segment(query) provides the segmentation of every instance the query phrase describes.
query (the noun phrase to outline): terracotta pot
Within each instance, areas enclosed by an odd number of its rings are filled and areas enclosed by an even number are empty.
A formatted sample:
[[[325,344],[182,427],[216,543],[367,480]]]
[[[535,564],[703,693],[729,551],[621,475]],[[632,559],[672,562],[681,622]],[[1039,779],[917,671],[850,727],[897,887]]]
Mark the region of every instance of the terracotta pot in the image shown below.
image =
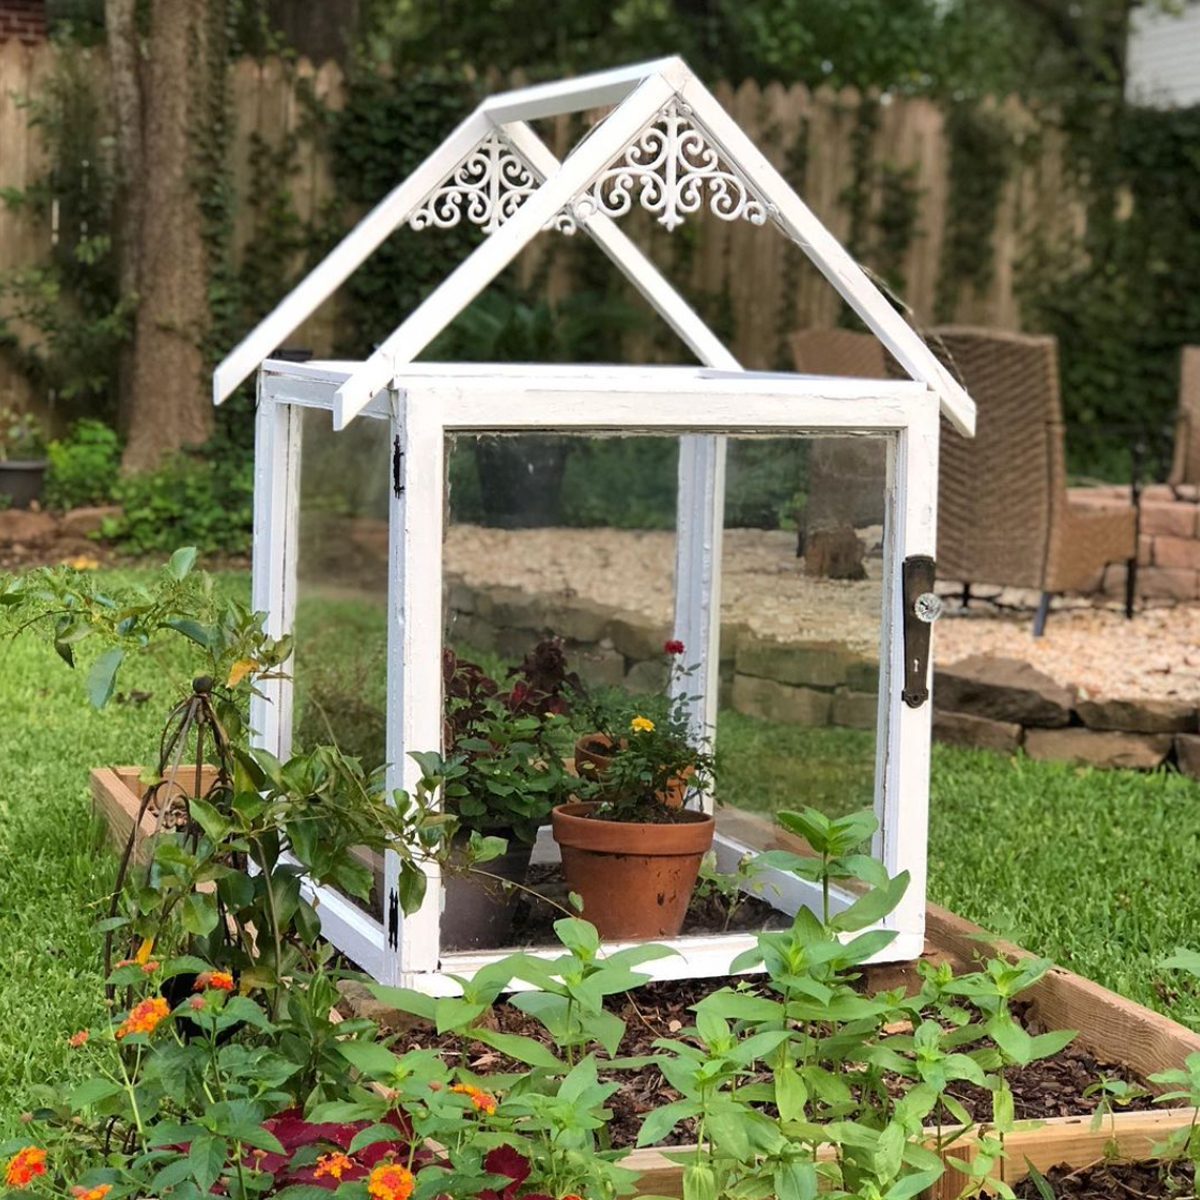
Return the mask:
[[[568,887],[583,898],[583,917],[595,925],[603,938],[614,940],[672,937],[680,933],[703,857],[713,842],[715,822],[711,815],[688,810],[677,824],[649,824],[595,820],[586,816],[597,806],[593,803],[578,802],[561,805],[551,812],[553,835],[561,849],[563,869]]]
[[[582,778],[602,778],[609,768],[613,759],[613,741],[609,736],[601,733],[593,733],[577,739],[574,751],[575,772]],[[672,777],[660,799],[671,808],[682,808],[688,789],[688,782],[694,773],[694,768],[689,767],[683,775]]]

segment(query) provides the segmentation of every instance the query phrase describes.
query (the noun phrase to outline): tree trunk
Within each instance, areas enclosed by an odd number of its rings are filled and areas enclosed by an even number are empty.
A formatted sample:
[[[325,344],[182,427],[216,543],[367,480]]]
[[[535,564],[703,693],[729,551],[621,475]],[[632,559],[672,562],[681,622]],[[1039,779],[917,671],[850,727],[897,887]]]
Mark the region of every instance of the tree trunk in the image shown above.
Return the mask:
[[[208,440],[214,425],[201,345],[209,323],[208,274],[195,147],[202,141],[208,114],[208,91],[220,83],[209,78],[208,33],[208,0],[151,0],[149,34],[139,72],[141,125],[140,152],[124,162],[139,173],[127,175],[129,190],[137,190],[136,228],[129,228],[133,263],[122,262],[122,288],[132,284],[138,300],[134,326],[128,387],[122,410],[122,424],[126,433],[125,470],[151,470],[173,451]],[[128,51],[134,36],[130,21],[129,37],[114,58],[114,75],[119,62],[126,74],[114,84],[118,98],[128,84]],[[127,0],[107,0],[111,8],[123,9]]]
[[[136,295],[138,287],[138,257],[141,204],[142,154],[142,110],[138,39],[135,21],[136,0],[105,0],[106,37],[112,85],[118,167],[118,189],[115,201],[114,235],[117,257],[119,293],[123,297]],[[122,344],[118,369],[118,412],[122,427],[127,414],[133,367],[132,343]]]

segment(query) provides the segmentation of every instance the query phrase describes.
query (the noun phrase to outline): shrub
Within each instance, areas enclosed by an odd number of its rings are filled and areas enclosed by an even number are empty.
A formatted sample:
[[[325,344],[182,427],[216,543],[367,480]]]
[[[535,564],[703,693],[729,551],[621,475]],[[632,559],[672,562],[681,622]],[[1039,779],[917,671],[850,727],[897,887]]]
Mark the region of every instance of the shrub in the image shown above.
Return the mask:
[[[112,500],[118,480],[120,457],[119,439],[115,431],[102,422],[85,418],[75,424],[66,439],[51,441],[47,452],[49,464],[46,480],[46,501],[50,508],[65,510],[83,505],[102,504]]]
[[[106,524],[103,534],[134,554],[160,553],[182,543],[193,544],[205,552],[245,553],[249,550],[252,530],[253,470],[251,461],[212,461],[181,453],[154,471],[122,478],[114,489],[114,498],[124,506],[123,516]]]

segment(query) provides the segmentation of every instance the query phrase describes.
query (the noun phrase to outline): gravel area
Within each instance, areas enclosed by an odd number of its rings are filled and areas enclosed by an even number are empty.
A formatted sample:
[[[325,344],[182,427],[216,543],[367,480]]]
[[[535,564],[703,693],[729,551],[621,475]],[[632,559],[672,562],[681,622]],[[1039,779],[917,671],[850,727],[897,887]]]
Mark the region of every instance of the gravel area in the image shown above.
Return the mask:
[[[1005,613],[984,605],[960,614],[949,599],[946,616],[937,626],[936,660],[948,664],[978,653],[1024,659],[1061,683],[1078,687],[1086,696],[1108,698],[1169,697],[1200,701],[1200,606],[1151,609],[1128,621],[1116,610],[1066,607],[1052,613],[1043,639],[1032,639],[1030,613]],[[602,528],[506,531],[459,525],[448,530],[446,568],[475,584],[501,584],[564,597],[581,596],[665,621],[671,616],[675,534]],[[789,640],[830,640],[870,654],[878,645],[881,562],[874,547],[865,561],[869,579],[855,583],[807,579],[795,554],[795,535],[784,531],[731,530],[724,537],[722,620],[744,624],[759,635]]]

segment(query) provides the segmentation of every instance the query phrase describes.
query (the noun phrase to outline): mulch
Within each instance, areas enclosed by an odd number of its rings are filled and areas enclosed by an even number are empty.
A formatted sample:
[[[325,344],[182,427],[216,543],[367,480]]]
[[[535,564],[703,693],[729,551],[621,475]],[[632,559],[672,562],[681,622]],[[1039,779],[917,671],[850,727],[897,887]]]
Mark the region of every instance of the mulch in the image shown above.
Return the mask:
[[[1194,1195],[1194,1172],[1191,1163],[1170,1163],[1141,1162],[1137,1163],[1100,1163],[1081,1169],[1059,1166],[1043,1174],[1055,1200],[1153,1200]],[[1042,1200],[1042,1194],[1033,1178],[1026,1178],[1014,1187],[1018,1200]]]
[[[1099,1098],[1082,1096],[1085,1089],[1102,1077],[1144,1085],[1144,1081],[1118,1062],[1101,1060],[1077,1046],[1069,1046],[1053,1057],[1008,1073],[1018,1120],[1087,1115],[1094,1112]],[[609,1007],[626,1022],[626,1035],[618,1051],[622,1057],[655,1054],[654,1041],[659,1038],[674,1038],[695,1019],[689,1008],[711,993],[746,978],[725,978],[655,982],[610,999]],[[640,1125],[649,1111],[679,1098],[656,1067],[612,1073],[621,1086],[610,1102],[609,1137],[614,1148],[634,1147]],[[449,1036],[439,1037],[430,1027],[417,1024],[400,1033],[395,1049],[400,1052],[418,1048],[438,1047],[450,1062],[483,1075],[512,1069],[512,1063],[490,1048],[477,1044],[467,1047],[464,1059],[460,1039]],[[493,1009],[488,1024],[503,1032],[520,1034],[553,1045],[540,1023],[501,1000]],[[991,1116],[991,1093],[972,1085],[958,1082],[950,1091],[976,1120],[989,1121]],[[666,1140],[665,1145],[688,1144],[694,1131],[681,1124]],[[1151,1096],[1132,1101],[1128,1109],[1152,1109]],[[903,1081],[896,1080],[896,1091],[903,1090]]]

